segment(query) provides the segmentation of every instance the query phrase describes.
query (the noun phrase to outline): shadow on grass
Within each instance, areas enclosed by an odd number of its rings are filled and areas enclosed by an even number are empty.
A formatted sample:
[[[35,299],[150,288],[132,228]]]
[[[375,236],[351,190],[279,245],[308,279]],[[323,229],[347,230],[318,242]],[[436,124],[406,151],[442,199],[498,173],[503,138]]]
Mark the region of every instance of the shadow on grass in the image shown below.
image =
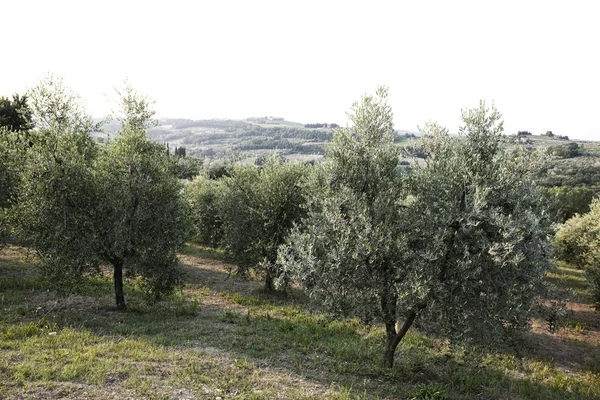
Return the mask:
[[[199,309],[194,309],[189,299],[176,296],[154,305],[148,305],[137,291],[128,291],[129,311],[117,312],[109,307],[106,298],[113,299],[111,282],[90,282],[98,306],[73,303],[72,308],[54,316],[57,332],[67,328],[111,341],[142,341],[170,351],[183,352],[197,358],[216,349],[218,355],[236,367],[240,360],[247,360],[256,368],[273,368],[288,371],[327,387],[335,383],[365,394],[365,398],[383,397],[388,398],[510,398],[559,399],[592,398],[594,394],[578,381],[551,368],[510,354],[484,351],[459,351],[439,341],[412,332],[401,342],[393,370],[382,368],[383,330],[366,326],[355,320],[336,321],[319,314],[307,312],[302,306],[278,297],[267,296],[260,292],[261,282],[241,282],[215,269],[196,275],[189,290],[210,301],[200,301]],[[182,372],[188,380],[200,379],[202,373],[193,368]],[[429,393],[439,393],[439,397],[428,397]],[[84,288],[81,294],[90,292]]]
[[[600,349],[596,343],[591,343],[586,340],[585,336],[591,334],[559,331],[556,335],[548,332],[541,333],[537,332],[527,332],[526,334],[532,347],[529,352],[532,355],[564,370],[586,372],[596,374],[600,373]]]

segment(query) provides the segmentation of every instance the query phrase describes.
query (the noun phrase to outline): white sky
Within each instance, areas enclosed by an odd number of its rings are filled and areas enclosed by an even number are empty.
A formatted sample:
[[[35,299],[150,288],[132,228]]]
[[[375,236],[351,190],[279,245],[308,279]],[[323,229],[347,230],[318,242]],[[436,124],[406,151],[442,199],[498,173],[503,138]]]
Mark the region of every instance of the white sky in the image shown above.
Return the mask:
[[[600,0],[486,1],[482,0],[402,1],[222,1],[39,1],[4,1],[0,9],[2,36],[0,71],[0,95],[20,94],[37,83],[48,72],[58,73],[87,103],[88,109],[96,116],[102,116],[111,108],[106,96],[127,77],[136,89],[155,98],[158,117],[205,118],[240,118],[273,115],[300,122],[346,122],[345,114],[352,102],[381,84],[388,85],[397,128],[411,130],[433,118],[455,133],[460,123],[460,109],[477,106],[479,99],[493,100],[504,116],[506,131],[529,130],[537,134],[548,130],[574,138],[600,140]]]

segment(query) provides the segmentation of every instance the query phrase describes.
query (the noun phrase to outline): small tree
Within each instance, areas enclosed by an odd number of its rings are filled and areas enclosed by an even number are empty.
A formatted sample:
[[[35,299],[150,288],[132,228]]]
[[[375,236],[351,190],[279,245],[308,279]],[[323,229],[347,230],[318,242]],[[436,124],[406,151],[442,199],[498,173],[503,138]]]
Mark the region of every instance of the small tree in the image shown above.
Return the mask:
[[[47,109],[44,115],[49,116],[34,137],[34,145],[27,150],[15,207],[10,208],[17,235],[38,251],[47,275],[68,291],[67,283],[76,284],[81,275],[96,270],[100,264],[112,264],[117,308],[124,309],[123,272],[142,277],[148,291],[157,295],[168,292],[178,281],[176,250],[182,243],[187,231],[185,205],[180,197],[181,184],[173,172],[172,159],[166,155],[162,146],[148,140],[144,134],[153,114],[148,99],[138,96],[128,85],[121,95],[122,116],[121,121],[122,131],[118,137],[98,148],[89,135],[90,125],[76,121],[87,121],[88,117],[81,117],[79,107],[75,107],[72,115],[68,112],[70,101],[56,105],[57,110]]]
[[[265,273],[265,290],[270,291],[274,290],[274,280],[280,273],[277,263],[277,248],[284,243],[293,223],[299,220],[303,214],[302,206],[304,199],[300,183],[305,173],[306,168],[300,164],[284,162],[273,156],[261,167],[237,164],[233,168],[230,176],[222,179],[223,194],[220,198],[219,208],[221,213],[223,238],[222,243],[229,256],[239,267],[242,272],[255,268]]]
[[[199,175],[185,186],[185,195],[190,211],[190,217],[192,224],[192,235],[203,244],[215,248],[219,246],[222,238],[222,221],[221,212],[219,208],[219,197],[221,193],[221,184],[219,180],[210,179],[204,175]]]
[[[119,309],[125,308],[123,285],[123,273],[142,277],[147,291],[157,296],[170,291],[179,281],[179,272],[176,252],[182,246],[188,231],[186,206],[180,195],[182,188],[172,164],[174,160],[165,153],[163,146],[146,138],[146,129],[152,126],[154,112],[151,108],[152,102],[147,98],[139,95],[127,84],[119,93],[120,97],[121,114],[117,117],[121,123],[122,129],[117,137],[102,147],[94,165],[97,200],[96,217],[94,221],[95,250],[100,258],[113,266],[116,303]]]
[[[74,121],[91,120],[71,90],[60,81],[46,78],[27,94],[30,98],[33,119],[36,124],[36,130],[28,133],[27,146],[20,146],[20,162],[17,169],[17,183],[12,201],[12,206],[8,211],[8,220],[15,235],[38,252],[47,276],[53,281],[61,281],[61,288],[68,288],[82,273],[96,269],[99,260],[89,256],[89,250],[93,243],[89,215],[94,210],[95,198],[90,168],[96,148],[89,134],[90,124],[80,123],[64,124],[64,120]]]
[[[97,270],[99,260],[94,253],[93,221],[96,202],[95,189],[91,165],[97,148],[86,131],[56,131],[44,128],[30,135],[31,145],[23,154],[22,162],[19,168],[19,183],[16,188],[14,204],[9,211],[9,220],[16,236],[26,244],[37,250],[47,277],[55,283],[60,283],[59,288],[68,291],[83,273]]]
[[[400,299],[410,268],[410,252],[408,240],[407,212],[410,202],[406,188],[405,170],[400,167],[399,150],[393,143],[393,118],[391,109],[387,102],[387,89],[379,88],[374,96],[364,96],[361,101],[354,104],[348,115],[353,127],[338,130],[326,152],[325,161],[320,174],[313,176],[309,214],[302,227],[292,234],[288,243],[280,249],[279,260],[286,272],[297,279],[308,289],[310,296],[338,315],[356,315],[368,321],[375,319],[385,323],[387,335],[384,363],[388,366],[392,365],[395,348],[408,329],[396,330]]]
[[[435,135],[425,144],[428,154],[425,166],[417,170],[413,180],[414,212],[421,218],[413,233],[415,254],[413,265],[419,273],[417,280],[424,289],[411,303],[423,305],[422,312],[427,328],[456,338],[475,338],[488,341],[501,338],[506,331],[527,327],[536,298],[542,289],[545,273],[551,264],[548,239],[552,218],[548,215],[541,189],[535,184],[534,177],[543,160],[524,152],[508,153],[501,145],[502,125],[500,113],[493,107],[489,109],[482,100],[478,108],[462,110],[463,125],[459,131],[463,138],[446,138]]]

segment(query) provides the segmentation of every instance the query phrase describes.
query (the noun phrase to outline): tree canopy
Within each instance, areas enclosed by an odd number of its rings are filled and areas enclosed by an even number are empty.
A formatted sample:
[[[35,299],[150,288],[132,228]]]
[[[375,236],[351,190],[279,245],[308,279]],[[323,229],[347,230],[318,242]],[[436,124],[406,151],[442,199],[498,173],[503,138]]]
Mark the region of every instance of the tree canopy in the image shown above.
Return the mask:
[[[8,131],[17,132],[27,131],[33,128],[32,111],[28,103],[28,99],[27,95],[22,95],[14,94],[11,101],[8,97],[0,97],[0,128],[5,127]]]
[[[34,145],[27,150],[16,202],[12,215],[16,234],[38,251],[50,278],[68,290],[66,283],[76,284],[81,275],[96,270],[100,264],[112,264],[117,308],[124,308],[123,273],[141,277],[147,290],[156,295],[170,291],[178,282],[178,267],[176,251],[183,242],[187,229],[186,207],[180,195],[181,185],[175,173],[174,159],[168,156],[163,146],[146,138],[146,129],[151,123],[152,112],[149,99],[137,94],[129,85],[121,93],[122,129],[117,137],[103,144],[96,144],[90,137],[91,123],[84,111],[67,88],[58,89],[55,81],[41,83],[32,93],[42,96],[43,102],[35,103],[38,117],[43,123],[34,138]]]
[[[277,248],[284,243],[294,222],[299,221],[303,213],[304,193],[300,184],[306,172],[306,167],[297,163],[288,163],[276,157],[271,157],[261,166],[235,164],[227,177],[222,178],[221,187],[222,193],[219,199],[219,208],[222,224],[222,244],[227,253],[243,272],[250,268],[254,268],[265,273],[265,288],[269,291],[274,290],[273,281],[281,273],[277,264]]]
[[[309,201],[309,216],[280,252],[279,259],[286,272],[300,281],[313,297],[335,313],[379,320],[385,324],[387,337],[384,364],[391,367],[396,347],[419,314],[429,316],[433,326],[456,337],[471,337],[485,333],[490,337],[507,329],[526,326],[534,297],[539,293],[544,273],[549,265],[547,243],[550,221],[545,215],[539,192],[531,178],[535,163],[524,154],[508,155],[500,147],[499,137],[502,130],[500,115],[494,107],[490,110],[482,102],[478,108],[464,111],[460,138],[446,136],[446,130],[434,123],[426,124],[432,138],[426,142],[427,163],[411,174],[399,167],[399,149],[393,146],[392,112],[386,101],[387,89],[379,88],[374,96],[365,96],[353,106],[349,115],[353,127],[340,130],[327,150],[319,191],[314,191]]]

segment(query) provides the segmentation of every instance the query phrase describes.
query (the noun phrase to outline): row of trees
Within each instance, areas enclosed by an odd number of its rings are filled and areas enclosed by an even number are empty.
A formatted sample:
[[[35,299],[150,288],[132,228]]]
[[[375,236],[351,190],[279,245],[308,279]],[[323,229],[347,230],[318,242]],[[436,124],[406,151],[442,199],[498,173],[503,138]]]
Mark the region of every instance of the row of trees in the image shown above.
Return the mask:
[[[305,124],[304,127],[307,128],[311,128],[315,129],[322,128],[330,128],[335,129],[339,128],[339,125],[335,123],[312,123],[308,124]]]
[[[226,177],[216,181],[200,177],[187,187],[187,195],[195,218],[196,234],[207,243],[218,244],[245,270],[251,265],[264,271],[267,289],[275,286],[283,290],[292,280],[301,283],[312,298],[336,315],[357,316],[366,321],[382,321],[386,328],[385,366],[392,366],[396,347],[416,320],[427,321],[426,329],[456,337],[496,338],[508,330],[527,326],[533,303],[542,288],[544,275],[551,262],[547,239],[552,220],[547,213],[541,190],[535,185],[534,174],[540,160],[525,152],[507,153],[500,144],[502,125],[499,112],[482,102],[477,109],[463,111],[462,138],[448,137],[447,130],[434,123],[426,124],[428,138],[422,148],[427,157],[425,165],[406,169],[400,162],[400,148],[394,145],[393,116],[387,101],[387,90],[381,87],[374,96],[366,96],[354,105],[349,115],[353,127],[338,130],[327,149],[324,162],[313,167],[271,161],[261,168],[236,165]]]
[[[305,214],[304,206],[307,191],[301,185],[310,172],[310,166],[298,163],[288,163],[280,158],[273,156],[263,161],[260,167],[250,164],[234,164],[218,179],[211,179],[206,176],[200,176],[186,186],[185,196],[190,207],[196,240],[213,247],[222,247],[231,259],[239,268],[238,272],[245,274],[251,268],[264,273],[266,290],[274,290],[274,279],[280,276],[281,271],[276,262],[278,249],[284,242],[294,223],[298,223]]]
[[[10,235],[37,250],[48,277],[64,290],[75,284],[82,275],[98,271],[101,265],[112,265],[117,308],[125,308],[123,276],[141,277],[148,292],[157,296],[173,289],[180,279],[176,253],[187,235],[187,207],[180,195],[182,186],[178,177],[179,170],[176,158],[168,155],[164,146],[146,139],[146,130],[152,123],[153,111],[150,99],[139,95],[127,84],[118,94],[120,99],[118,119],[122,128],[115,138],[104,143],[95,143],[89,134],[97,128],[81,106],[78,97],[64,85],[61,79],[51,75],[29,92],[34,129],[23,132],[5,126],[2,131],[3,163],[0,170],[2,193],[8,193],[3,200],[2,224],[5,235],[10,227]],[[20,140],[26,133],[27,141]]]

